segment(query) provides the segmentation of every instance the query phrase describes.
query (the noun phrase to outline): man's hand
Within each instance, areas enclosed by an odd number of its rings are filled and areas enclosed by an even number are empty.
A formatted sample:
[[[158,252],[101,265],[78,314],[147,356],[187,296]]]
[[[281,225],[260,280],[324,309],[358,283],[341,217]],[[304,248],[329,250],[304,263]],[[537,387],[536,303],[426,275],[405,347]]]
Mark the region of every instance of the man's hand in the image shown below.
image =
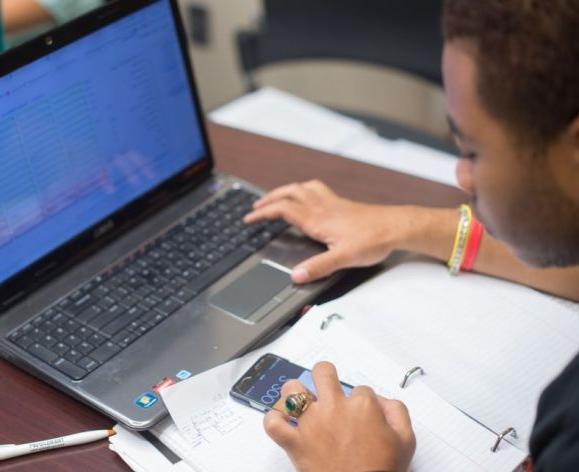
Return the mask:
[[[412,223],[412,207],[389,207],[359,203],[339,197],[323,183],[316,181],[300,184],[293,184],[278,188],[257,201],[252,212],[245,217],[246,224],[271,219],[283,219],[302,230],[309,237],[327,245],[328,251],[301,263],[294,270],[292,276],[295,283],[307,283],[329,275],[341,269],[368,266],[381,262],[405,236]]]
[[[400,402],[387,400],[378,396],[368,387],[356,387],[349,399],[343,394],[335,367],[329,363],[324,362],[316,365],[312,371],[317,393],[317,400],[299,417],[297,427],[291,426],[286,415],[273,409],[265,416],[264,425],[270,437],[285,450],[298,472],[369,472],[373,471],[404,472],[408,470],[416,445],[407,408]],[[283,397],[307,390],[296,380],[285,383],[282,392]]]

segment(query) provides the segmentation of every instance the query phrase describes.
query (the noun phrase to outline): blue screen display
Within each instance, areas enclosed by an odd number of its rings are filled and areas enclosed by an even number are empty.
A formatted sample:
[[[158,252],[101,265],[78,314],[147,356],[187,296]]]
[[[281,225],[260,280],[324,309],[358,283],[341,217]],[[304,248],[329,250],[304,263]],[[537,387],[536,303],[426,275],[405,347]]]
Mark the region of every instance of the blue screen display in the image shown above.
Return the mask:
[[[206,156],[206,149],[191,93],[169,1],[161,0],[0,79],[0,284],[42,257],[181,171]]]
[[[281,390],[284,383],[291,379],[298,379],[306,389],[315,394],[316,388],[311,371],[291,363],[286,360],[281,358],[276,358],[272,363],[259,377],[255,379],[255,383],[247,388],[245,395],[252,400],[260,404],[269,408],[273,408],[281,400]],[[347,396],[351,395],[353,389],[349,384],[341,383],[342,389]],[[283,412],[283,405],[276,408]]]

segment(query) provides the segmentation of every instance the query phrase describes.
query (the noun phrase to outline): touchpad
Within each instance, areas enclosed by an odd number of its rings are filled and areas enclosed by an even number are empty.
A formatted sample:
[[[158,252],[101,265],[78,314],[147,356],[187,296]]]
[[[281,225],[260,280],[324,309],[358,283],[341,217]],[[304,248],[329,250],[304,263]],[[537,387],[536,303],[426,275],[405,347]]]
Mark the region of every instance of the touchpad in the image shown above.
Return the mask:
[[[282,302],[285,297],[281,298],[282,292],[287,293],[287,289],[293,285],[289,274],[280,270],[269,264],[262,262],[251,269],[212,297],[211,304],[243,319],[250,319],[254,313],[263,311],[262,308],[268,308],[267,312],[271,311],[276,306]]]

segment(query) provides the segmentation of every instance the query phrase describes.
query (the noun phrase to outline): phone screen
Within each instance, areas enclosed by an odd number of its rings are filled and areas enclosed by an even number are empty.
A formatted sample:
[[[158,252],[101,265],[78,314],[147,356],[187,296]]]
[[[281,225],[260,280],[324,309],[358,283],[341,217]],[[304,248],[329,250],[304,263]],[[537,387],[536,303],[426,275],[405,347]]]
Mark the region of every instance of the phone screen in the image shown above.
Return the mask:
[[[254,366],[236,383],[232,390],[232,396],[263,406],[266,410],[273,409],[284,411],[283,401],[281,397],[281,389],[284,383],[291,379],[297,379],[310,391],[317,394],[311,371],[272,354],[267,354],[258,360]],[[348,397],[352,392],[353,387],[341,382],[342,389]]]

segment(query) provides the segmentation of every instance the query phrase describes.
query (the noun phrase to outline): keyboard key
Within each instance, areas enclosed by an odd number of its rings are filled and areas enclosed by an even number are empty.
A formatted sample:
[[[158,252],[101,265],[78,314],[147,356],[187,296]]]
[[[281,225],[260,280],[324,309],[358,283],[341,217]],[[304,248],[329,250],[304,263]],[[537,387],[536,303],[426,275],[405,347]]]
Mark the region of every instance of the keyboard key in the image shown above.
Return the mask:
[[[83,378],[87,375],[87,371],[75,365],[69,361],[63,358],[59,358],[53,365],[58,370],[74,380],[79,380]]]
[[[143,323],[138,327],[136,331],[137,335],[142,336],[155,326],[148,323]]]
[[[115,336],[112,340],[115,343],[124,348],[126,347],[138,338],[139,337],[135,334],[127,330],[123,330]]]
[[[180,301],[174,298],[170,298],[161,303],[154,309],[166,315],[169,315],[173,313],[183,306],[183,302]]]
[[[120,351],[119,347],[111,342],[107,342],[101,346],[91,353],[91,358],[102,364],[108,360]]]
[[[131,295],[126,297],[122,300],[121,299],[120,304],[126,308],[130,308],[137,304],[138,303],[138,299],[135,297]]]
[[[60,342],[59,342],[52,348],[54,352],[55,352],[60,355],[63,355],[69,351],[69,346],[64,343]]]
[[[160,303],[160,301],[156,299],[151,297],[148,297],[143,300],[142,299],[141,305],[142,305],[148,309],[152,308],[158,304]]]
[[[182,304],[184,304],[193,299],[195,295],[193,292],[183,289],[172,295],[175,299],[179,300]]]
[[[62,307],[65,312],[71,316],[77,316],[92,305],[94,300],[93,296],[90,294],[85,294],[81,298],[74,302],[67,304],[65,303],[63,307]]]
[[[83,354],[75,349],[70,349],[64,356],[65,358],[73,363],[77,363],[83,356]]]
[[[33,319],[31,323],[35,326],[38,326],[44,322],[46,318],[42,313],[41,315],[40,315]]]
[[[86,355],[93,351],[95,347],[89,343],[85,341],[83,341],[75,347],[75,348],[83,354]]]
[[[82,341],[79,337],[73,334],[69,335],[63,340],[64,342],[72,347],[76,346],[78,344]]]
[[[154,325],[161,323],[166,317],[167,316],[161,313],[156,313],[153,319],[149,320],[147,320],[151,323],[156,324]]]
[[[36,341],[27,335],[22,335],[24,336],[20,336],[17,340],[13,341],[14,342],[19,346],[24,349],[25,349],[33,343]]]
[[[132,308],[123,315],[110,323],[103,328],[101,331],[107,335],[112,336],[128,325],[128,324],[142,316],[145,311],[142,307],[137,306]]]
[[[122,307],[118,305],[113,305],[113,306],[101,313],[100,315],[89,322],[89,326],[93,327],[95,329],[100,330],[104,326],[113,321],[121,317],[126,310]]]
[[[29,323],[21,327],[19,331],[22,333],[20,334],[27,334],[31,332],[34,328],[34,325],[31,323]]]
[[[69,334],[69,332],[62,327],[60,326],[59,326],[54,330],[51,332],[52,336],[58,340],[61,340]]]
[[[22,336],[23,333],[19,330],[11,333],[8,337],[9,340],[13,342],[16,342],[17,339]]]
[[[91,372],[96,369],[99,365],[99,363],[92,359],[88,357],[84,357],[77,363],[79,367],[83,368],[84,369],[89,372]]]
[[[45,334],[50,332],[56,328],[57,326],[53,323],[50,321],[46,321],[39,326],[40,331],[41,329]]]
[[[97,306],[95,305],[88,308],[75,317],[76,320],[80,322],[85,323],[89,322],[100,314],[102,310]]]
[[[38,342],[39,343],[48,348],[52,347],[52,346],[58,342],[58,340],[52,336],[53,335],[48,334],[39,339]]]
[[[34,343],[27,348],[28,352],[37,357],[43,361],[49,364],[56,360],[59,356],[55,353],[47,348],[37,343]]]
[[[98,333],[94,333],[89,337],[88,341],[96,347],[100,346],[102,344],[106,341],[106,338],[102,335]]]
[[[85,326],[82,326],[78,328],[78,329],[75,333],[80,339],[85,340],[92,335],[93,331]]]
[[[68,318],[64,325],[64,326],[69,332],[73,332],[77,330],[80,326],[80,324],[76,321],[72,319]]]
[[[58,326],[62,326],[66,325],[66,324],[69,319],[68,317],[61,313],[56,313],[50,320]]]
[[[40,328],[36,327],[37,328],[33,328],[33,330],[28,333],[30,334],[28,334],[32,339],[37,340],[43,337],[45,333]]]
[[[115,305],[115,300],[107,296],[98,302],[97,306],[98,306],[104,310],[105,310],[114,305]]]

